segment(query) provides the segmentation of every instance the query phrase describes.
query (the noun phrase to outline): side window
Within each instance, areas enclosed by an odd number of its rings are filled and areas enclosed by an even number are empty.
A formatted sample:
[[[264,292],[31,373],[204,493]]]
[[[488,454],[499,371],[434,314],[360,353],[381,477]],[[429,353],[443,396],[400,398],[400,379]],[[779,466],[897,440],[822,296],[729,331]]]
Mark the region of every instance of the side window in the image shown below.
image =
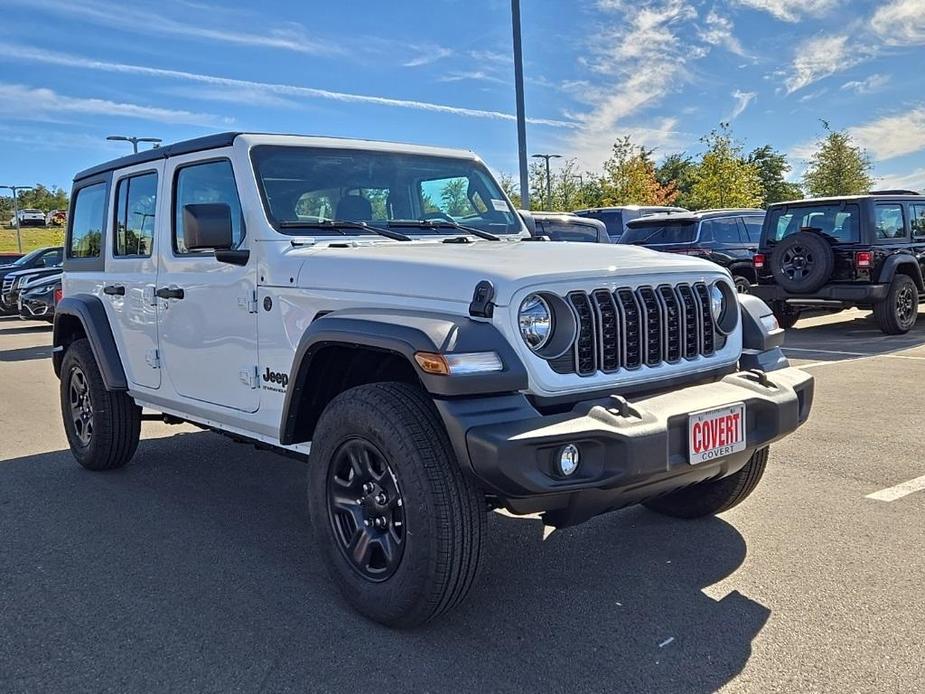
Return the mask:
[[[205,203],[225,203],[231,208],[232,232],[235,248],[239,247],[245,236],[242,211],[236,187],[231,162],[222,160],[185,166],[177,171],[175,182],[174,203],[174,249],[177,254],[199,253],[199,251],[190,251],[184,244],[183,205]]]
[[[115,235],[114,242],[114,256],[119,257],[131,256],[136,257],[149,257],[152,251],[155,225],[155,214],[158,176],[155,172],[119,180],[116,191]]]
[[[913,237],[919,239],[925,238],[925,205],[912,205],[911,208],[912,214],[911,225]]]
[[[741,243],[738,227],[737,217],[704,220],[701,225],[701,241],[713,241],[717,243],[733,244],[737,244]]]
[[[73,219],[70,228],[68,243],[69,257],[74,258],[93,258],[100,257],[102,235],[105,218],[106,183],[99,183],[79,189],[74,205]]]
[[[752,243],[759,243],[761,232],[763,224],[763,218],[755,216],[751,217],[744,217],[743,219],[748,241]]]
[[[902,205],[898,204],[877,204],[875,207],[875,218],[876,238],[881,239],[900,239],[906,237]]]

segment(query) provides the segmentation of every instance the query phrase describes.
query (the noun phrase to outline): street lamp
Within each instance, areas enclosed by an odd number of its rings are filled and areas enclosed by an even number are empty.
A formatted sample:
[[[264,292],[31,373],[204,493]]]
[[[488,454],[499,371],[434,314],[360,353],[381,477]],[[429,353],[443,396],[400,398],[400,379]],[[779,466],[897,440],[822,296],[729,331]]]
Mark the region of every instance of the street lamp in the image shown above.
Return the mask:
[[[148,137],[141,137],[129,136],[113,135],[106,138],[109,141],[124,141],[132,143],[134,153],[138,154],[138,142],[147,142],[154,143],[152,148],[157,148],[162,141],[162,138]]]
[[[562,155],[554,154],[533,154],[532,158],[540,158],[545,160],[547,199],[547,207],[551,207],[551,186],[550,163],[550,159],[557,158],[562,158]]]
[[[23,252],[20,229],[20,222],[18,214],[18,192],[24,190],[30,190],[34,188],[31,186],[20,186],[0,185],[0,189],[6,189],[11,190],[13,199],[14,217],[14,222],[16,230],[18,251],[20,254]]]
[[[530,209],[530,201],[529,178],[527,158],[525,110],[524,97],[523,65],[521,35],[520,0],[512,0],[512,18],[516,105],[516,119],[517,125],[521,204],[524,209]]]

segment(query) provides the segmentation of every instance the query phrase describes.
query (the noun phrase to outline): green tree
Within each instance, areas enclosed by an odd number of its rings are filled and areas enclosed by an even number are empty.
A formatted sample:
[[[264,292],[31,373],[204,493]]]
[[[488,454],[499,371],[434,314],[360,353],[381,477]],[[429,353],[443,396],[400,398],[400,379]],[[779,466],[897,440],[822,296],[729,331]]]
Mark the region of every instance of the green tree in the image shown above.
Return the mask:
[[[503,172],[498,176],[498,182],[503,191],[511,200],[515,207],[518,209],[522,208],[522,201],[519,190],[519,185],[511,174]]]
[[[721,123],[720,128],[700,139],[706,148],[692,175],[692,184],[688,203],[695,209],[734,207],[756,207],[762,203],[761,179],[756,165],[747,161],[742,155],[742,145],[733,139],[728,123]]]
[[[866,193],[872,187],[871,162],[866,152],[856,145],[850,135],[844,131],[832,131],[824,120],[823,125],[827,133],[818,144],[817,149],[809,161],[803,179],[806,190],[814,197],[836,196]]]
[[[674,204],[684,207],[689,206],[689,198],[693,183],[692,177],[696,167],[693,160],[684,152],[668,155],[655,170],[655,175],[660,184],[665,187],[673,186],[677,194]]]
[[[629,205],[665,205],[673,203],[677,195],[673,182],[664,185],[658,180],[654,163],[651,158],[652,151],[633,144],[628,136],[614,143],[610,158],[604,162],[604,173],[600,180],[601,192],[601,205],[606,206]]]
[[[766,207],[770,204],[777,202],[802,198],[803,194],[802,189],[798,184],[786,181],[786,176],[791,170],[791,165],[787,162],[786,155],[775,150],[769,144],[755,149],[750,153],[747,160],[757,168],[762,190],[762,206]]]
[[[454,217],[463,216],[471,212],[472,208],[471,204],[466,196],[467,192],[468,181],[464,178],[455,178],[448,181],[443,187],[440,194],[442,207],[442,211]]]

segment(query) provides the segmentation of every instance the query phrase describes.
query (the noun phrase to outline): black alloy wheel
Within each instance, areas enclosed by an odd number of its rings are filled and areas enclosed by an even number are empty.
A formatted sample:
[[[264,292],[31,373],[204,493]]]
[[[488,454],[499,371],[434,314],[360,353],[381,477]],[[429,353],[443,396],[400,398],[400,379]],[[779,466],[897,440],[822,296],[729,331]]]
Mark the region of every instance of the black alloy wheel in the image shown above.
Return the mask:
[[[781,268],[783,272],[788,278],[797,282],[801,281],[811,274],[816,265],[816,260],[812,250],[806,248],[801,245],[795,245],[786,250],[782,255],[781,262]]]
[[[811,294],[821,287],[830,279],[834,266],[834,252],[830,243],[820,235],[810,232],[800,232],[785,238],[778,243],[771,256],[770,267],[775,280],[785,291],[796,294]]]
[[[335,454],[328,475],[328,514],[337,545],[352,568],[365,578],[374,581],[384,581],[393,575],[401,562],[406,534],[404,504],[396,476],[382,452],[366,439],[352,438],[342,444]]]
[[[84,447],[89,446],[93,433],[93,411],[89,385],[85,374],[78,365],[73,365],[68,375],[68,401],[70,408],[70,412],[75,434],[79,441]]]
[[[741,294],[747,294],[750,293],[751,283],[748,278],[742,275],[734,275],[733,279],[736,291]]]
[[[911,327],[914,322],[915,315],[918,311],[918,304],[914,285],[910,283],[901,288],[896,297],[896,307],[895,307],[897,322],[904,327]]]

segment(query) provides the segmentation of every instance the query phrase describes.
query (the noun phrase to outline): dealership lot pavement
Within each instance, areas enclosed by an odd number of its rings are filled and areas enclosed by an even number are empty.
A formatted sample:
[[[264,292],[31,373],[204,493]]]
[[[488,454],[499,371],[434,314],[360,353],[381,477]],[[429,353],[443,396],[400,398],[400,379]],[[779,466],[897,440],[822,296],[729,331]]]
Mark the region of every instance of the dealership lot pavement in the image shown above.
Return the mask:
[[[316,691],[345,690],[781,692],[925,692],[925,492],[915,481],[925,474],[925,316],[908,336],[885,337],[861,311],[802,320],[788,335],[789,357],[811,369],[818,381],[813,417],[803,429],[773,448],[769,470],[754,497],[720,518],[691,522],[668,520],[635,507],[544,538],[541,521],[493,515],[485,571],[467,604],[441,621],[412,633],[393,632],[365,621],[340,601],[307,534],[303,463],[264,453],[192,427],[146,423],[136,459],[123,471],[95,474],[81,470],[66,451],[50,358],[50,329],[43,324],[0,318],[0,691]],[[867,497],[893,487],[892,502]]]

